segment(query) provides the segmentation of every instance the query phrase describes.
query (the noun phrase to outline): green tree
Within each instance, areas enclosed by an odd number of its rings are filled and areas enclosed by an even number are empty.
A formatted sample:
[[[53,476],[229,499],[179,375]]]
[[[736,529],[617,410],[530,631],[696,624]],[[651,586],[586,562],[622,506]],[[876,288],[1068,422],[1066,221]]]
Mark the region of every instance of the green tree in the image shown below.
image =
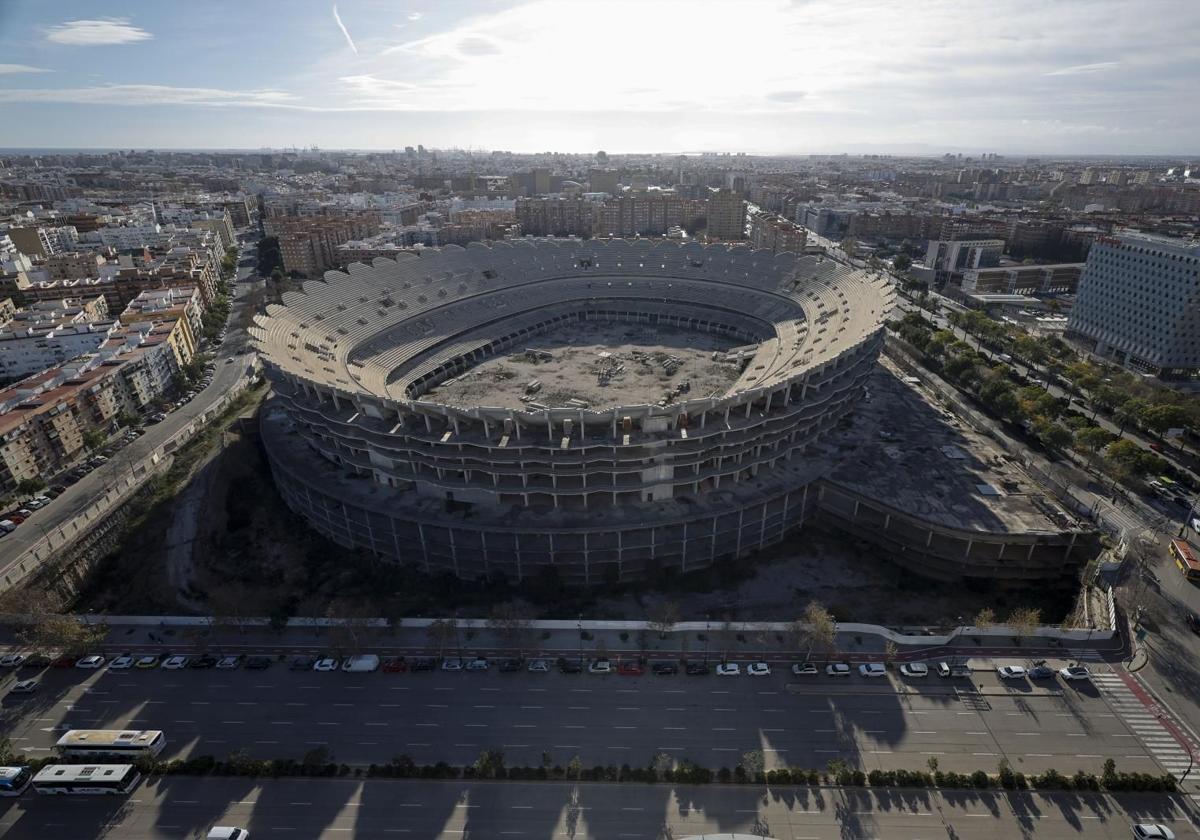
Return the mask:
[[[82,438],[83,445],[88,451],[92,451],[103,446],[107,438],[106,434],[99,429],[88,429],[83,433]]]
[[[22,495],[28,495],[36,493],[42,490],[47,486],[45,481],[40,478],[30,478],[19,481],[16,487],[18,493]]]
[[[973,620],[973,625],[980,630],[985,630],[995,625],[996,618],[995,611],[989,607],[980,610]]]
[[[912,267],[912,259],[907,253],[902,253],[893,258],[893,268],[899,272],[906,272]]]
[[[1139,398],[1131,398],[1126,400],[1117,407],[1114,413],[1119,425],[1118,435],[1122,435],[1129,425],[1137,425],[1143,412],[1147,407],[1146,402]]]
[[[1035,432],[1040,440],[1050,449],[1061,450],[1070,446],[1073,440],[1073,436],[1070,431],[1057,423],[1043,419],[1035,425]]]
[[[1106,430],[1098,426],[1089,426],[1080,430],[1075,433],[1075,444],[1077,448],[1094,455],[1107,446],[1114,440],[1114,436]]]
[[[1190,418],[1189,412],[1180,406],[1160,403],[1146,407],[1140,414],[1139,421],[1143,427],[1160,435],[1168,429],[1173,428],[1182,428],[1188,425]]]

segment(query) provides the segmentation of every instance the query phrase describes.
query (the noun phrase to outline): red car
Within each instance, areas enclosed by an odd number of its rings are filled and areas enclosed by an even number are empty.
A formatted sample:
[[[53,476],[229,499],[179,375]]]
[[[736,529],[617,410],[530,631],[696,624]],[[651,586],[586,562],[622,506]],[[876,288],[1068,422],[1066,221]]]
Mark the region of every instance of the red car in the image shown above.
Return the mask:
[[[407,663],[403,657],[388,657],[383,659],[380,666],[381,670],[385,672],[397,673],[407,671]]]
[[[55,659],[52,663],[52,666],[56,668],[73,668],[77,661],[77,657],[65,655]]]
[[[642,676],[645,672],[645,667],[637,662],[627,662],[619,664],[617,671],[619,675],[634,676]]]
[[[4,517],[15,524],[20,524],[24,522],[26,517],[20,514],[14,513]]]

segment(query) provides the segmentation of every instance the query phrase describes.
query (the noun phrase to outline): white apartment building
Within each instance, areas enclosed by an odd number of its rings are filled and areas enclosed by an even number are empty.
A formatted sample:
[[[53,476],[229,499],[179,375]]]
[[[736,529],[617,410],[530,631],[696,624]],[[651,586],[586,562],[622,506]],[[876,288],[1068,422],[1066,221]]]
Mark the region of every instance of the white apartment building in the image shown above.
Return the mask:
[[[10,382],[64,363],[81,355],[93,352],[104,343],[119,324],[113,320],[80,323],[58,322],[48,324],[20,325],[14,321],[0,331],[0,378]]]
[[[1087,342],[1095,354],[1165,380],[1200,380],[1200,242],[1180,240],[1126,231],[1117,235],[1098,237],[1091,246],[1068,325],[1068,334]]]

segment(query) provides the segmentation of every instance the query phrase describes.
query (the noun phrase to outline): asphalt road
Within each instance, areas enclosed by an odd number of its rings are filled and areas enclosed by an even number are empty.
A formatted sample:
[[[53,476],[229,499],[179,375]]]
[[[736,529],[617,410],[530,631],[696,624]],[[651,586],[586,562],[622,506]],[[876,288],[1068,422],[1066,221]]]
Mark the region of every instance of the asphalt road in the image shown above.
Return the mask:
[[[955,689],[970,689],[971,681],[931,677],[901,685],[897,679],[795,677],[781,668],[766,677],[572,675],[486,672],[376,673],[363,674],[296,672],[277,664],[267,671],[89,671],[48,668],[37,695],[6,697],[0,710],[0,730],[17,750],[46,755],[62,732],[71,728],[162,729],[168,737],[167,757],[206,754],[222,757],[240,748],[259,758],[299,757],[316,746],[327,746],[341,763],[384,763],[405,752],[419,762],[471,763],[483,749],[502,748],[512,764],[540,765],[544,751],[563,766],[577,754],[585,764],[646,764],[659,751],[714,767],[736,765],[746,750],[763,749],[767,764],[822,768],[835,757],[864,768],[923,768],[934,756],[945,770],[994,770],[1002,759],[1024,772],[1098,770],[1113,756],[1122,770],[1163,772],[1140,739],[1095,684],[1051,682],[1048,688],[1024,682],[1004,686],[992,672],[972,675],[981,697],[962,699]],[[0,693],[29,671],[5,674]]]
[[[670,840],[708,833],[739,833],[782,840],[926,840],[939,837],[954,840],[1060,840],[1129,838],[1131,822],[1144,821],[1166,824],[1181,840],[1198,836],[1187,815],[1191,805],[1178,797],[1148,796],[1056,795],[912,791],[883,792],[828,789],[735,787],[718,785],[674,788],[664,785],[541,783],[487,783],[410,781],[175,779],[142,786],[129,797],[40,797],[27,793],[21,799],[0,801],[0,831],[7,840],[80,840],[102,836],[132,840],[201,838],[213,824],[245,827],[253,838],[436,838],[448,840],[498,838],[541,838]]]
[[[236,360],[250,360],[241,354],[248,346],[248,333],[231,326],[227,331],[224,342],[213,352],[216,363],[211,383],[192,400],[168,415],[163,422],[145,427],[146,433],[111,457],[109,461],[86,475],[47,506],[37,511],[14,531],[0,540],[0,576],[12,561],[61,525],[72,520],[109,486],[204,411],[240,378],[246,366]],[[234,304],[229,323],[235,323],[242,296],[250,289],[250,283],[233,283]],[[249,269],[239,269],[239,280],[248,274]]]

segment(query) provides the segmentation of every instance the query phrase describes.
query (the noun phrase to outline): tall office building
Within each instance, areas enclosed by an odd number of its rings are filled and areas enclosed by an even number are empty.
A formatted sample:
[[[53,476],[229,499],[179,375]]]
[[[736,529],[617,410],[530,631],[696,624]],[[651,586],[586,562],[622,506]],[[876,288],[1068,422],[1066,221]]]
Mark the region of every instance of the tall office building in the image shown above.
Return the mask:
[[[1078,294],[1068,322],[1068,334],[1087,341],[1097,355],[1166,380],[1200,379],[1200,242],[1171,239],[1133,232],[1095,238],[1080,280]]]

